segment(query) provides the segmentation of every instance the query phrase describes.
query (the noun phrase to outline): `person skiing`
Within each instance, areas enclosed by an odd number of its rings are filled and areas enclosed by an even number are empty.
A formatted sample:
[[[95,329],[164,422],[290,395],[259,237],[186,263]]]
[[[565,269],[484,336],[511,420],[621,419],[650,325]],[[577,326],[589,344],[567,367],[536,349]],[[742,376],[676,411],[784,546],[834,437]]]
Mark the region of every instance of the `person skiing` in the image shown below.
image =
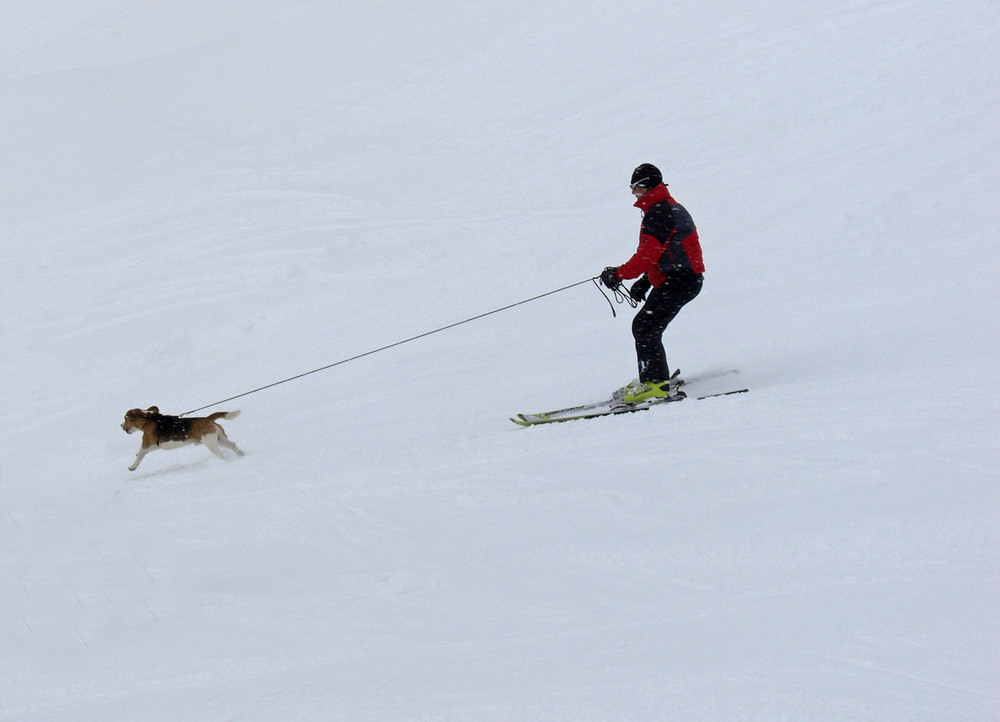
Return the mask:
[[[633,319],[632,328],[637,357],[639,378],[614,393],[613,398],[627,405],[651,399],[682,396],[679,386],[683,383],[677,374],[671,379],[662,338],[664,331],[683,306],[695,298],[702,289],[704,266],[698,234],[690,215],[671,195],[658,168],[650,163],[642,163],[633,171],[630,184],[636,200],[634,205],[643,212],[638,248],[633,256],[622,265],[606,267],[600,277],[602,283],[610,289],[618,289],[624,280],[638,278],[628,293],[637,302],[645,302]]]

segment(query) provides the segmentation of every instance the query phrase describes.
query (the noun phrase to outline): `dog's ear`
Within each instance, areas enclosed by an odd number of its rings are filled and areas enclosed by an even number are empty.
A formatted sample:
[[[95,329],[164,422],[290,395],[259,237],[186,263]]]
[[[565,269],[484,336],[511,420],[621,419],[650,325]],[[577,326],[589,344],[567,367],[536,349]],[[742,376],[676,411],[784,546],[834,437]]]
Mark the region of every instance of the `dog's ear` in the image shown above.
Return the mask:
[[[146,411],[151,413],[158,414],[159,410],[157,406],[150,406],[152,407],[148,407]]]

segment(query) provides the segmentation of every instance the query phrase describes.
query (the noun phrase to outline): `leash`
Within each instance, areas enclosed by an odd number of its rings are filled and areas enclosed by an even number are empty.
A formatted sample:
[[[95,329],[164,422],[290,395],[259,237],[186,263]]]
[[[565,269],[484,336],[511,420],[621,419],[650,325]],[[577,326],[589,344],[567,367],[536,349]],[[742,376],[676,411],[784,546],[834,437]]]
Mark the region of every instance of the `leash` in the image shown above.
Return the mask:
[[[486,317],[571,289],[584,284],[593,282],[611,305],[611,299],[610,301],[598,284],[599,277],[593,277],[504,306],[484,313],[371,350],[277,381],[214,402],[182,413],[178,416],[185,416],[274,387],[391,349]],[[631,298],[621,292],[620,287],[612,289],[619,304],[625,299],[636,307]],[[616,316],[614,305],[611,312]]]
[[[626,303],[634,309],[638,307],[639,302],[632,298],[631,295],[622,290],[624,285],[620,282],[609,290],[611,290],[615,300],[619,304]],[[601,287],[601,283],[598,277],[590,279],[608,302],[612,311],[613,317],[618,317],[613,303]]]

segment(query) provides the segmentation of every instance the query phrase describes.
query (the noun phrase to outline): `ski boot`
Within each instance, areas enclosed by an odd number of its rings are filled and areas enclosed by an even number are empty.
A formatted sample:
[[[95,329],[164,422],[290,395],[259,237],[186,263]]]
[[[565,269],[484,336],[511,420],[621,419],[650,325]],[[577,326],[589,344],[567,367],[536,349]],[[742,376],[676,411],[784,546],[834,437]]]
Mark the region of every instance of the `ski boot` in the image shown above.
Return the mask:
[[[612,394],[612,402],[623,405],[633,405],[638,403],[655,399],[678,398],[685,398],[686,394],[679,389],[685,382],[679,377],[679,368],[668,380],[659,382],[650,381],[644,382],[636,379]]]

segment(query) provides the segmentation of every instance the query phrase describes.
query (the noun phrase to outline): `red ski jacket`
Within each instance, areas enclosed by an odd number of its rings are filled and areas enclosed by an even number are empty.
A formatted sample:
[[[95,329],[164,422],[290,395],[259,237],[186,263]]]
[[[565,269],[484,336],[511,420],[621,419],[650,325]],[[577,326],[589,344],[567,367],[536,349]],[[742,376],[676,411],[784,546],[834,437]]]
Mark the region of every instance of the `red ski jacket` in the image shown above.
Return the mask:
[[[644,212],[637,251],[626,263],[619,267],[615,275],[620,280],[636,278],[645,273],[652,286],[657,287],[665,281],[667,273],[704,273],[704,265],[697,230],[687,211],[672,198],[665,184],[660,184],[638,199],[634,205]]]

